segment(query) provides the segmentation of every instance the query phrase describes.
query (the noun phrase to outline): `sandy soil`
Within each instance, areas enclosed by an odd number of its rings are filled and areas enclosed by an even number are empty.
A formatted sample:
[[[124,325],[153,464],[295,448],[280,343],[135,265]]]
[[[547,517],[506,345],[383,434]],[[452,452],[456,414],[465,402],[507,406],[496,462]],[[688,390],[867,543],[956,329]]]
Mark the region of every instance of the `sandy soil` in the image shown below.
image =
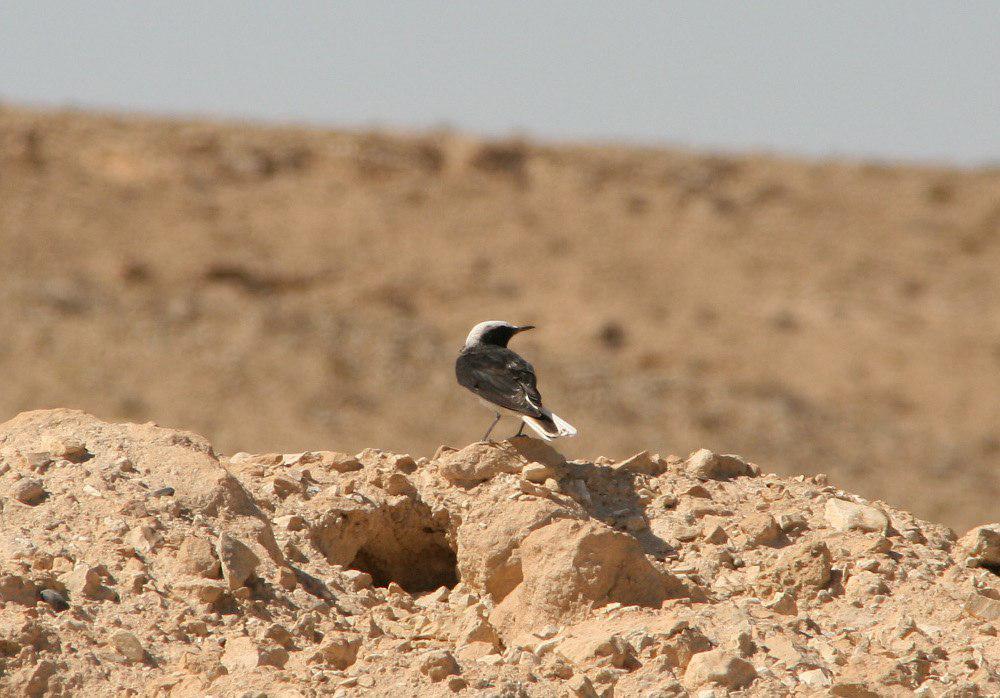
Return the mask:
[[[295,451],[319,447],[354,452],[371,445],[428,456],[439,443],[465,444],[482,435],[490,416],[453,383],[452,360],[470,326],[486,318],[538,325],[514,344],[537,368],[545,401],[579,428],[580,438],[559,446],[571,457],[603,453],[620,458],[639,448],[683,454],[701,445],[738,453],[786,473],[827,473],[844,486],[962,529],[995,518],[1000,497],[1000,282],[1000,171],[961,171],[872,163],[795,161],[776,157],[731,157],[662,150],[479,141],[447,133],[405,136],[4,109],[0,113],[0,416],[38,407],[73,406],[110,418],[149,419],[206,433],[222,450]]]

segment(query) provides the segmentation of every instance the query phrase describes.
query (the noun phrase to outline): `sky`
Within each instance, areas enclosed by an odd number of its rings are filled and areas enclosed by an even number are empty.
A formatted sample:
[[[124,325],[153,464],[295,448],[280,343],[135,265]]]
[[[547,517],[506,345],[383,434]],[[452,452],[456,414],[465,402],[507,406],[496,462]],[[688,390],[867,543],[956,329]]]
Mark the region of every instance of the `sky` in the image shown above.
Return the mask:
[[[4,0],[0,1],[0,101],[15,104],[234,117],[355,128],[448,128],[494,136],[517,134],[545,140],[622,142],[735,151],[764,151],[806,155],[912,160],[967,165],[1000,165],[1000,2],[899,0],[818,2],[776,0],[754,3],[701,0],[689,2],[327,2],[263,3],[148,0],[144,2]]]

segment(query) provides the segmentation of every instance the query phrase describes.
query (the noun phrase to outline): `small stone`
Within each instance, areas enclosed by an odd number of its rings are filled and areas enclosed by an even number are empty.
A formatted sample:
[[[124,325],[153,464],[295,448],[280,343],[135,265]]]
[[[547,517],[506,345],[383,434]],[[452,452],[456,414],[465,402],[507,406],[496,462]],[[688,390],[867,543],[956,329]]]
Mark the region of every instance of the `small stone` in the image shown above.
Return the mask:
[[[42,590],[39,595],[47,603],[57,612],[61,612],[70,608],[69,604],[65,597],[56,590],[47,588]]]
[[[361,636],[353,636],[342,633],[331,633],[326,636],[321,644],[313,651],[308,660],[312,663],[319,663],[343,670],[352,665],[356,660],[361,644]]]
[[[965,604],[964,609],[967,614],[984,621],[993,623],[1000,622],[1000,600],[982,595],[974,592],[968,596]]]
[[[648,529],[648,523],[645,518],[645,517],[640,514],[636,514],[625,519],[624,524],[626,529],[631,532],[636,533]]]
[[[214,552],[212,544],[206,539],[194,536],[186,536],[177,553],[178,566],[183,573],[217,580],[221,575],[221,565]]]
[[[523,477],[529,481],[541,484],[550,478],[554,478],[556,474],[554,469],[549,466],[536,462],[526,464],[521,472]]]
[[[350,472],[360,470],[363,466],[357,458],[340,452],[324,451],[318,451],[313,453],[318,457],[318,462],[322,467],[342,473]]]
[[[124,457],[117,460],[113,463],[113,467],[122,473],[132,473],[136,472],[135,466],[129,458]]]
[[[797,678],[799,682],[808,686],[817,687],[827,686],[831,685],[831,680],[822,669],[816,668],[799,673]]]
[[[146,652],[138,638],[133,633],[125,631],[120,631],[111,636],[111,645],[125,658],[128,663],[139,663],[145,660],[146,656]]]
[[[141,552],[149,552],[154,550],[162,541],[162,536],[154,529],[150,526],[144,524],[130,531],[126,539],[135,549]]]
[[[401,472],[394,472],[389,475],[385,482],[384,486],[386,490],[390,495],[395,496],[405,495],[414,491],[414,486],[408,477]]]
[[[788,593],[782,592],[778,594],[769,602],[765,606],[779,614],[786,615],[796,615],[798,611],[797,605],[793,596]]]
[[[300,515],[296,514],[278,516],[274,520],[275,525],[290,531],[297,531],[306,529],[308,527],[308,523],[306,519]]]
[[[744,688],[753,682],[757,675],[754,665],[724,650],[717,649],[695,654],[690,660],[684,674],[684,684],[690,689],[698,688],[706,684],[716,684],[725,688],[734,689]]]
[[[444,650],[438,650],[430,652],[424,656],[420,663],[419,668],[420,672],[425,675],[433,682],[437,682],[442,680],[451,675],[455,675],[460,673],[460,669],[458,664],[451,652]]]
[[[82,462],[89,454],[86,445],[79,441],[70,439],[59,443],[54,450],[55,455],[73,462]]]
[[[224,531],[219,537],[216,547],[216,551],[221,564],[223,577],[230,589],[236,589],[243,586],[253,573],[260,561],[256,554],[246,545],[228,533]]]
[[[748,463],[739,456],[735,455],[724,455],[716,454],[707,449],[700,449],[689,456],[684,465],[685,470],[692,476],[702,479],[727,480],[736,477],[753,475],[753,471]]]
[[[658,460],[654,460],[647,451],[641,451],[612,467],[616,470],[637,474],[643,474],[653,476],[661,475],[666,469],[665,464]]]
[[[740,526],[748,538],[748,542],[753,546],[770,545],[777,541],[782,531],[776,520],[768,514],[758,512],[750,515],[741,521]]]
[[[358,570],[348,569],[340,574],[355,591],[371,588],[373,585],[373,577],[369,573]]]
[[[294,494],[301,495],[305,490],[305,484],[299,481],[284,475],[278,475],[270,482],[270,488],[274,495],[281,499],[284,499]]]
[[[39,504],[46,498],[47,493],[40,481],[30,478],[26,478],[18,481],[14,486],[11,493],[14,499],[25,504],[32,506]]]
[[[29,469],[40,474],[44,473],[53,465],[54,460],[51,454],[47,452],[33,452],[24,455],[25,463]]]
[[[175,490],[173,487],[167,486],[158,489],[151,492],[149,496],[152,498],[166,497],[170,497],[175,495]]]
[[[74,600],[78,600],[82,598],[101,599],[108,599],[113,597],[113,593],[102,585],[101,573],[105,571],[102,567],[90,566],[79,562],[69,573],[61,576],[60,580]]]
[[[784,513],[777,516],[776,521],[782,531],[786,533],[790,533],[796,531],[800,531],[808,529],[808,522],[805,516],[799,513]]]
[[[459,692],[467,688],[468,682],[464,678],[457,676],[451,676],[447,682],[447,687],[453,692]]]
[[[705,540],[711,543],[718,544],[725,543],[728,539],[728,535],[724,529],[720,526],[716,525],[714,526],[706,527],[704,534]]]
[[[885,514],[871,506],[862,505],[836,498],[832,498],[827,501],[824,513],[825,521],[834,529],[840,531],[858,530],[870,532],[886,532],[889,522]]]
[[[598,694],[589,678],[583,674],[576,674],[564,684],[570,695],[579,698],[598,698]]]
[[[969,559],[969,566],[980,567],[995,567],[1000,568],[1000,524],[991,524],[974,528],[959,539],[957,546]]]

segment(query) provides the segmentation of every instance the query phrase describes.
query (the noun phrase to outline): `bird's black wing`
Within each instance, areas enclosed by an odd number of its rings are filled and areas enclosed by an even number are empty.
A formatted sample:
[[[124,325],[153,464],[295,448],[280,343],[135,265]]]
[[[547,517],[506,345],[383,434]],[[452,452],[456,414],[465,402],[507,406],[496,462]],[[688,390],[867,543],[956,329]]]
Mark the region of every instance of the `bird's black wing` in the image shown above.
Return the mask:
[[[462,351],[456,362],[456,376],[460,384],[486,400],[502,407],[531,417],[544,418],[541,409],[542,399],[536,387],[536,377],[532,365],[508,348],[484,345]]]

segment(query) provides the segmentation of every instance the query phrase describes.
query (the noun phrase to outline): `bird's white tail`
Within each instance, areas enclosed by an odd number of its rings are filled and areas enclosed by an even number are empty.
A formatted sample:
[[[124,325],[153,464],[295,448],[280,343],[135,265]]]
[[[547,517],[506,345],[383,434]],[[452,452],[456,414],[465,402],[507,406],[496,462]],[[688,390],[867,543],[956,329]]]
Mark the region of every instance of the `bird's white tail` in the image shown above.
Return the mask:
[[[547,441],[557,438],[564,437],[571,437],[577,435],[577,430],[567,422],[547,409],[542,408],[543,413],[548,420],[542,420],[527,416],[522,417],[523,421],[539,435],[543,439]],[[551,421],[551,425],[546,423]]]

